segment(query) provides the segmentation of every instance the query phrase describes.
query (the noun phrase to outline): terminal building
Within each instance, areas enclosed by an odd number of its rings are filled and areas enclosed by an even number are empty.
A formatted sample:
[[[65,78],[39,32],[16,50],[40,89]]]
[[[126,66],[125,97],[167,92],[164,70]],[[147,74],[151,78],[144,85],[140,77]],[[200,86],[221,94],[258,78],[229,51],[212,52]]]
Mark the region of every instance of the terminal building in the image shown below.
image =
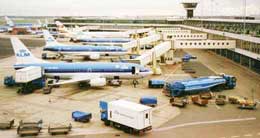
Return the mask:
[[[208,49],[217,54],[235,62],[240,65],[260,74],[260,20],[255,20],[254,18],[248,17],[239,18],[235,17],[234,18],[230,17],[224,19],[222,18],[199,18],[193,17],[193,11],[196,7],[198,3],[182,3],[187,12],[187,18],[160,17],[160,18],[155,17],[135,18],[124,18],[120,19],[116,18],[105,18],[100,17],[84,18],[72,18],[68,17],[64,18],[58,18],[54,20],[63,22],[66,26],[80,25],[99,25],[101,29],[111,30],[124,29],[147,28],[162,28],[168,33],[178,27],[185,31],[189,30],[191,32],[186,32],[184,33],[202,34],[206,34],[207,39],[214,40],[235,40],[235,48],[229,49]],[[178,37],[198,37],[197,40],[205,36],[191,35],[178,35]],[[54,24],[50,24],[50,26],[55,26]],[[204,43],[198,43],[199,45]],[[215,43],[212,44],[215,45]]]

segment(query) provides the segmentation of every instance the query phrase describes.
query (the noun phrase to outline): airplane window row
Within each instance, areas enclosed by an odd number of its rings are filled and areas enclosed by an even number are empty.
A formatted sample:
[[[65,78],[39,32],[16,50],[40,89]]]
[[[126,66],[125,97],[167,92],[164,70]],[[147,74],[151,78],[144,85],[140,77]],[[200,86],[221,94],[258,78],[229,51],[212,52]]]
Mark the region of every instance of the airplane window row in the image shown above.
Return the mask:
[[[214,45],[212,46],[217,45],[226,45],[224,44],[229,45],[229,42],[224,43],[226,42],[224,42],[220,43],[222,42],[215,42],[217,43],[213,42],[207,42],[209,43],[203,42],[204,43],[200,42],[196,43],[198,42],[192,42],[188,43],[188,42],[185,43],[181,42],[180,45],[185,45],[183,44],[188,45],[188,44],[191,45]]]

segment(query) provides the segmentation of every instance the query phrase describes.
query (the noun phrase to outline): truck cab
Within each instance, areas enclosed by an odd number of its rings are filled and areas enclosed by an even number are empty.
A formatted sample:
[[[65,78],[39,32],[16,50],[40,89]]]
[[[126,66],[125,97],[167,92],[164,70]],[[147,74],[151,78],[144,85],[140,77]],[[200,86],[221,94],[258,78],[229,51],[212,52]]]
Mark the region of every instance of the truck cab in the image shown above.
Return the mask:
[[[226,87],[229,89],[233,89],[236,85],[236,81],[237,81],[236,77],[229,75],[224,75],[223,77],[226,81]]]

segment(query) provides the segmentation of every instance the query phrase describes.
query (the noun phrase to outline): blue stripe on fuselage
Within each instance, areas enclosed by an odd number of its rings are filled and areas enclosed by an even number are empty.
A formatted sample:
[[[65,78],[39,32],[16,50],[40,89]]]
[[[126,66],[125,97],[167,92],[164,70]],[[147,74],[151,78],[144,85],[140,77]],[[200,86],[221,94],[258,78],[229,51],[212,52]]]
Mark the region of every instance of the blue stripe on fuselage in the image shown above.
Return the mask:
[[[63,51],[64,52],[127,52],[127,50],[121,47],[115,46],[47,46],[42,50],[46,51],[61,52]]]
[[[47,73],[104,73],[123,72],[132,72],[132,67],[136,67],[140,69],[140,72],[149,72],[150,70],[145,68],[142,66],[137,64],[131,63],[108,63],[92,62],[89,62],[85,63],[45,63],[25,64],[17,64],[13,66],[15,67],[13,68],[18,69],[31,66],[39,66],[44,68],[46,74]]]
[[[108,42],[113,43],[124,43],[132,41],[130,40],[132,39],[120,38],[81,38],[77,40],[80,40],[78,41],[85,42],[93,42],[104,43]]]

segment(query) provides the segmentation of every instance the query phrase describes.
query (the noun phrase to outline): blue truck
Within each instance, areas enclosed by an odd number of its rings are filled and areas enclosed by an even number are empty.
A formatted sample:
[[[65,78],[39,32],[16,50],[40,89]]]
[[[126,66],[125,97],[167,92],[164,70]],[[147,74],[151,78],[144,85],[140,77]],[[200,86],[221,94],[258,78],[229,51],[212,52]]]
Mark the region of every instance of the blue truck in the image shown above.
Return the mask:
[[[153,96],[142,96],[140,99],[140,104],[141,104],[153,107],[157,106],[157,97]]]
[[[163,88],[165,83],[165,81],[163,80],[149,80],[148,83],[148,87],[151,88]]]
[[[17,92],[17,93],[22,94],[27,94],[31,93],[35,90],[43,88],[46,85],[45,82],[46,81],[44,77],[39,78],[26,83],[17,83],[14,78],[13,76],[6,76],[4,79],[4,85],[8,87],[18,86],[19,88]]]
[[[187,62],[191,60],[191,59],[195,59],[198,58],[189,54],[185,54],[182,58],[183,63],[184,62]]]
[[[90,113],[79,111],[75,111],[73,112],[72,113],[72,119],[73,117],[74,121],[83,122],[86,123],[84,122],[89,122],[92,117],[92,114]]]
[[[229,75],[225,75],[223,74],[219,76],[210,76],[197,78],[193,79],[183,80],[179,81],[171,82],[166,83],[163,89],[163,93],[168,96],[173,97],[179,97],[189,95],[197,94],[201,92],[203,92],[211,90],[215,90],[232,89],[236,86],[236,77]]]

